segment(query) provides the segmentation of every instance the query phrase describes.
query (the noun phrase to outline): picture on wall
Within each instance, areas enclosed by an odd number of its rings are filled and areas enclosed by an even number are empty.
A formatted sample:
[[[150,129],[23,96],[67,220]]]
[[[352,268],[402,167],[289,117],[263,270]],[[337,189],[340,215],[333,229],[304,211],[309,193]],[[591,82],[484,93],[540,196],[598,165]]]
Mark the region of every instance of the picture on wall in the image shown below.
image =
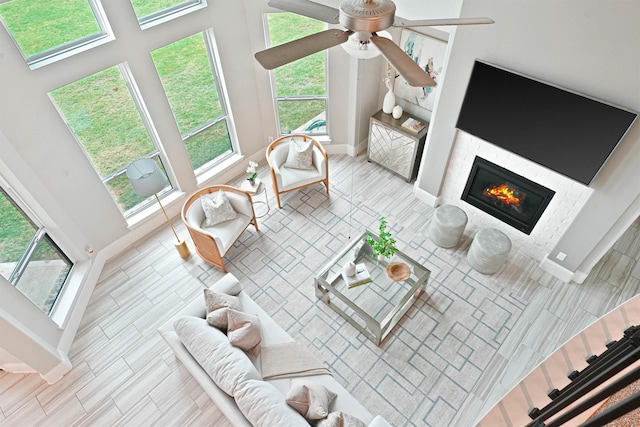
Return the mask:
[[[447,46],[445,41],[414,32],[403,28],[402,32],[400,47],[424,70],[429,73],[436,83],[436,87],[425,87],[423,88],[410,86],[402,76],[396,78],[394,86],[394,91],[395,95],[432,112],[436,94],[439,89],[438,84],[441,81],[444,74],[444,62]]]

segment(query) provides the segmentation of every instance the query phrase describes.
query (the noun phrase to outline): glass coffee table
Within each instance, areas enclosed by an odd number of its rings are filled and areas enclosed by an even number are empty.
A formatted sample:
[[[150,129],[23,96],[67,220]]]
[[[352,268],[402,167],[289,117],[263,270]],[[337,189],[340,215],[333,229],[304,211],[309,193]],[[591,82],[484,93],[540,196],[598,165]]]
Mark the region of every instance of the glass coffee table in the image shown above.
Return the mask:
[[[390,259],[380,261],[370,255],[372,250],[365,239],[370,232],[377,240],[377,234],[366,230],[362,235],[354,239],[315,276],[315,290],[316,296],[363,333],[377,345],[381,343],[424,290],[430,274],[429,270],[398,250]],[[371,277],[371,282],[349,288],[342,275],[343,268],[352,261],[357,264],[363,263]],[[387,266],[393,263],[403,263],[393,265],[404,267],[408,276],[403,280],[393,280],[387,273]]]

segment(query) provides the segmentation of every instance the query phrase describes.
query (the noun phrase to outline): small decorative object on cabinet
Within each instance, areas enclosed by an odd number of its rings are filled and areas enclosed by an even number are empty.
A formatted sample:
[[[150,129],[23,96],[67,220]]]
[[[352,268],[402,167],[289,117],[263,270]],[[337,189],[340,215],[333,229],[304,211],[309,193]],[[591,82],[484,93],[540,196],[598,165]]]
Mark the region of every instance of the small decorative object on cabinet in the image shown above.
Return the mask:
[[[402,107],[400,105],[396,105],[393,109],[392,112],[392,116],[394,119],[398,119],[401,118],[403,111]]]
[[[384,113],[388,114],[392,114],[393,109],[395,105],[395,96],[393,92],[393,89],[390,88],[387,93],[383,99],[383,105],[382,109]]]
[[[399,175],[409,182],[415,179],[424,148],[429,123],[405,112],[404,111],[399,119],[395,119],[380,110],[370,118],[370,130],[368,144],[368,161],[373,161]],[[402,126],[405,121],[410,118],[424,123],[424,127],[418,132],[412,132]]]

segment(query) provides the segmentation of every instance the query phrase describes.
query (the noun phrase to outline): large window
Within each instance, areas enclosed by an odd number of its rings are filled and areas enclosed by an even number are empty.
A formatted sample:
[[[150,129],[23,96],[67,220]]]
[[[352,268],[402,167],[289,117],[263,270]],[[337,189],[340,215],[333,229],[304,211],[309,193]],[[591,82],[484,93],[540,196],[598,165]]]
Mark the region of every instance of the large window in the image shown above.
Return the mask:
[[[126,167],[132,162],[143,157],[153,158],[163,168],[159,152],[152,138],[152,129],[148,121],[143,120],[140,112],[144,110],[126,65],[120,65],[105,70],[55,90],[50,94],[67,123],[80,143],[116,202],[126,216],[154,201],[136,195],[126,176]],[[169,183],[166,192],[171,188]]]
[[[0,16],[28,63],[32,66],[36,66],[41,62],[54,57],[63,58],[63,54],[89,47],[96,42],[108,38],[108,28],[98,3],[94,0],[10,0],[4,1],[0,0]]]
[[[205,0],[131,0],[132,5],[140,23],[143,28],[156,24],[181,15],[188,12],[193,9],[207,5]]]
[[[45,313],[49,315],[72,268],[73,264],[48,235],[46,229],[38,222],[34,216],[26,214],[26,206],[24,210],[17,202],[17,198],[10,197],[7,191],[0,186],[0,274],[20,291]]]
[[[233,152],[229,130],[228,115],[221,95],[222,91],[216,71],[213,43],[208,32],[193,35],[152,52],[152,56],[186,148],[192,167],[197,174],[213,165],[219,160]]]
[[[129,217],[154,201],[136,196],[126,177],[126,168],[132,162],[142,157],[153,158],[163,171],[165,166],[163,144],[174,144],[173,135],[158,135],[140,92],[135,83],[135,77],[126,64],[114,62],[112,67],[51,91],[50,96],[124,215]],[[217,70],[215,50],[211,32],[203,32],[177,41],[151,52],[193,169],[197,175],[209,169],[234,151],[230,129],[231,125]],[[65,52],[76,52],[79,47],[90,48],[95,40],[106,38],[110,40],[107,18],[99,0],[0,0],[0,16],[29,64],[47,65],[49,59],[59,60],[66,58]],[[132,0],[129,11],[135,13],[142,28],[154,25],[156,33],[163,31],[162,24],[168,20],[206,7],[206,0]],[[144,46],[143,38],[135,34],[130,43]],[[165,25],[167,35],[173,32],[169,25]],[[169,192],[173,187],[169,184],[162,192]]]
[[[279,134],[297,133],[328,134],[327,116],[326,112],[327,106],[326,51],[322,51],[277,68],[273,72],[273,80],[279,130]],[[267,15],[269,44],[274,46],[324,30],[326,24],[320,21],[305,17],[292,13],[271,13]],[[290,30],[295,27],[295,31]]]

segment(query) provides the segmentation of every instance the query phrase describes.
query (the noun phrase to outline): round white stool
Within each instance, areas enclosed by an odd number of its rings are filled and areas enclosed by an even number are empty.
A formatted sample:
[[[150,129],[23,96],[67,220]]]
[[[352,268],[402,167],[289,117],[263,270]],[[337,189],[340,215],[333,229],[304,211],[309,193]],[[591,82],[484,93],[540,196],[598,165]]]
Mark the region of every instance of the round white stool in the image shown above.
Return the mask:
[[[450,248],[458,245],[462,236],[468,220],[466,213],[459,207],[452,205],[442,205],[435,210],[429,229],[429,236],[434,243],[439,246],[445,248]]]
[[[481,273],[486,274],[492,274],[498,271],[505,261],[511,249],[512,244],[509,238],[502,232],[496,229],[488,228],[479,231],[476,235],[472,242],[467,255],[467,259],[472,268]]]

